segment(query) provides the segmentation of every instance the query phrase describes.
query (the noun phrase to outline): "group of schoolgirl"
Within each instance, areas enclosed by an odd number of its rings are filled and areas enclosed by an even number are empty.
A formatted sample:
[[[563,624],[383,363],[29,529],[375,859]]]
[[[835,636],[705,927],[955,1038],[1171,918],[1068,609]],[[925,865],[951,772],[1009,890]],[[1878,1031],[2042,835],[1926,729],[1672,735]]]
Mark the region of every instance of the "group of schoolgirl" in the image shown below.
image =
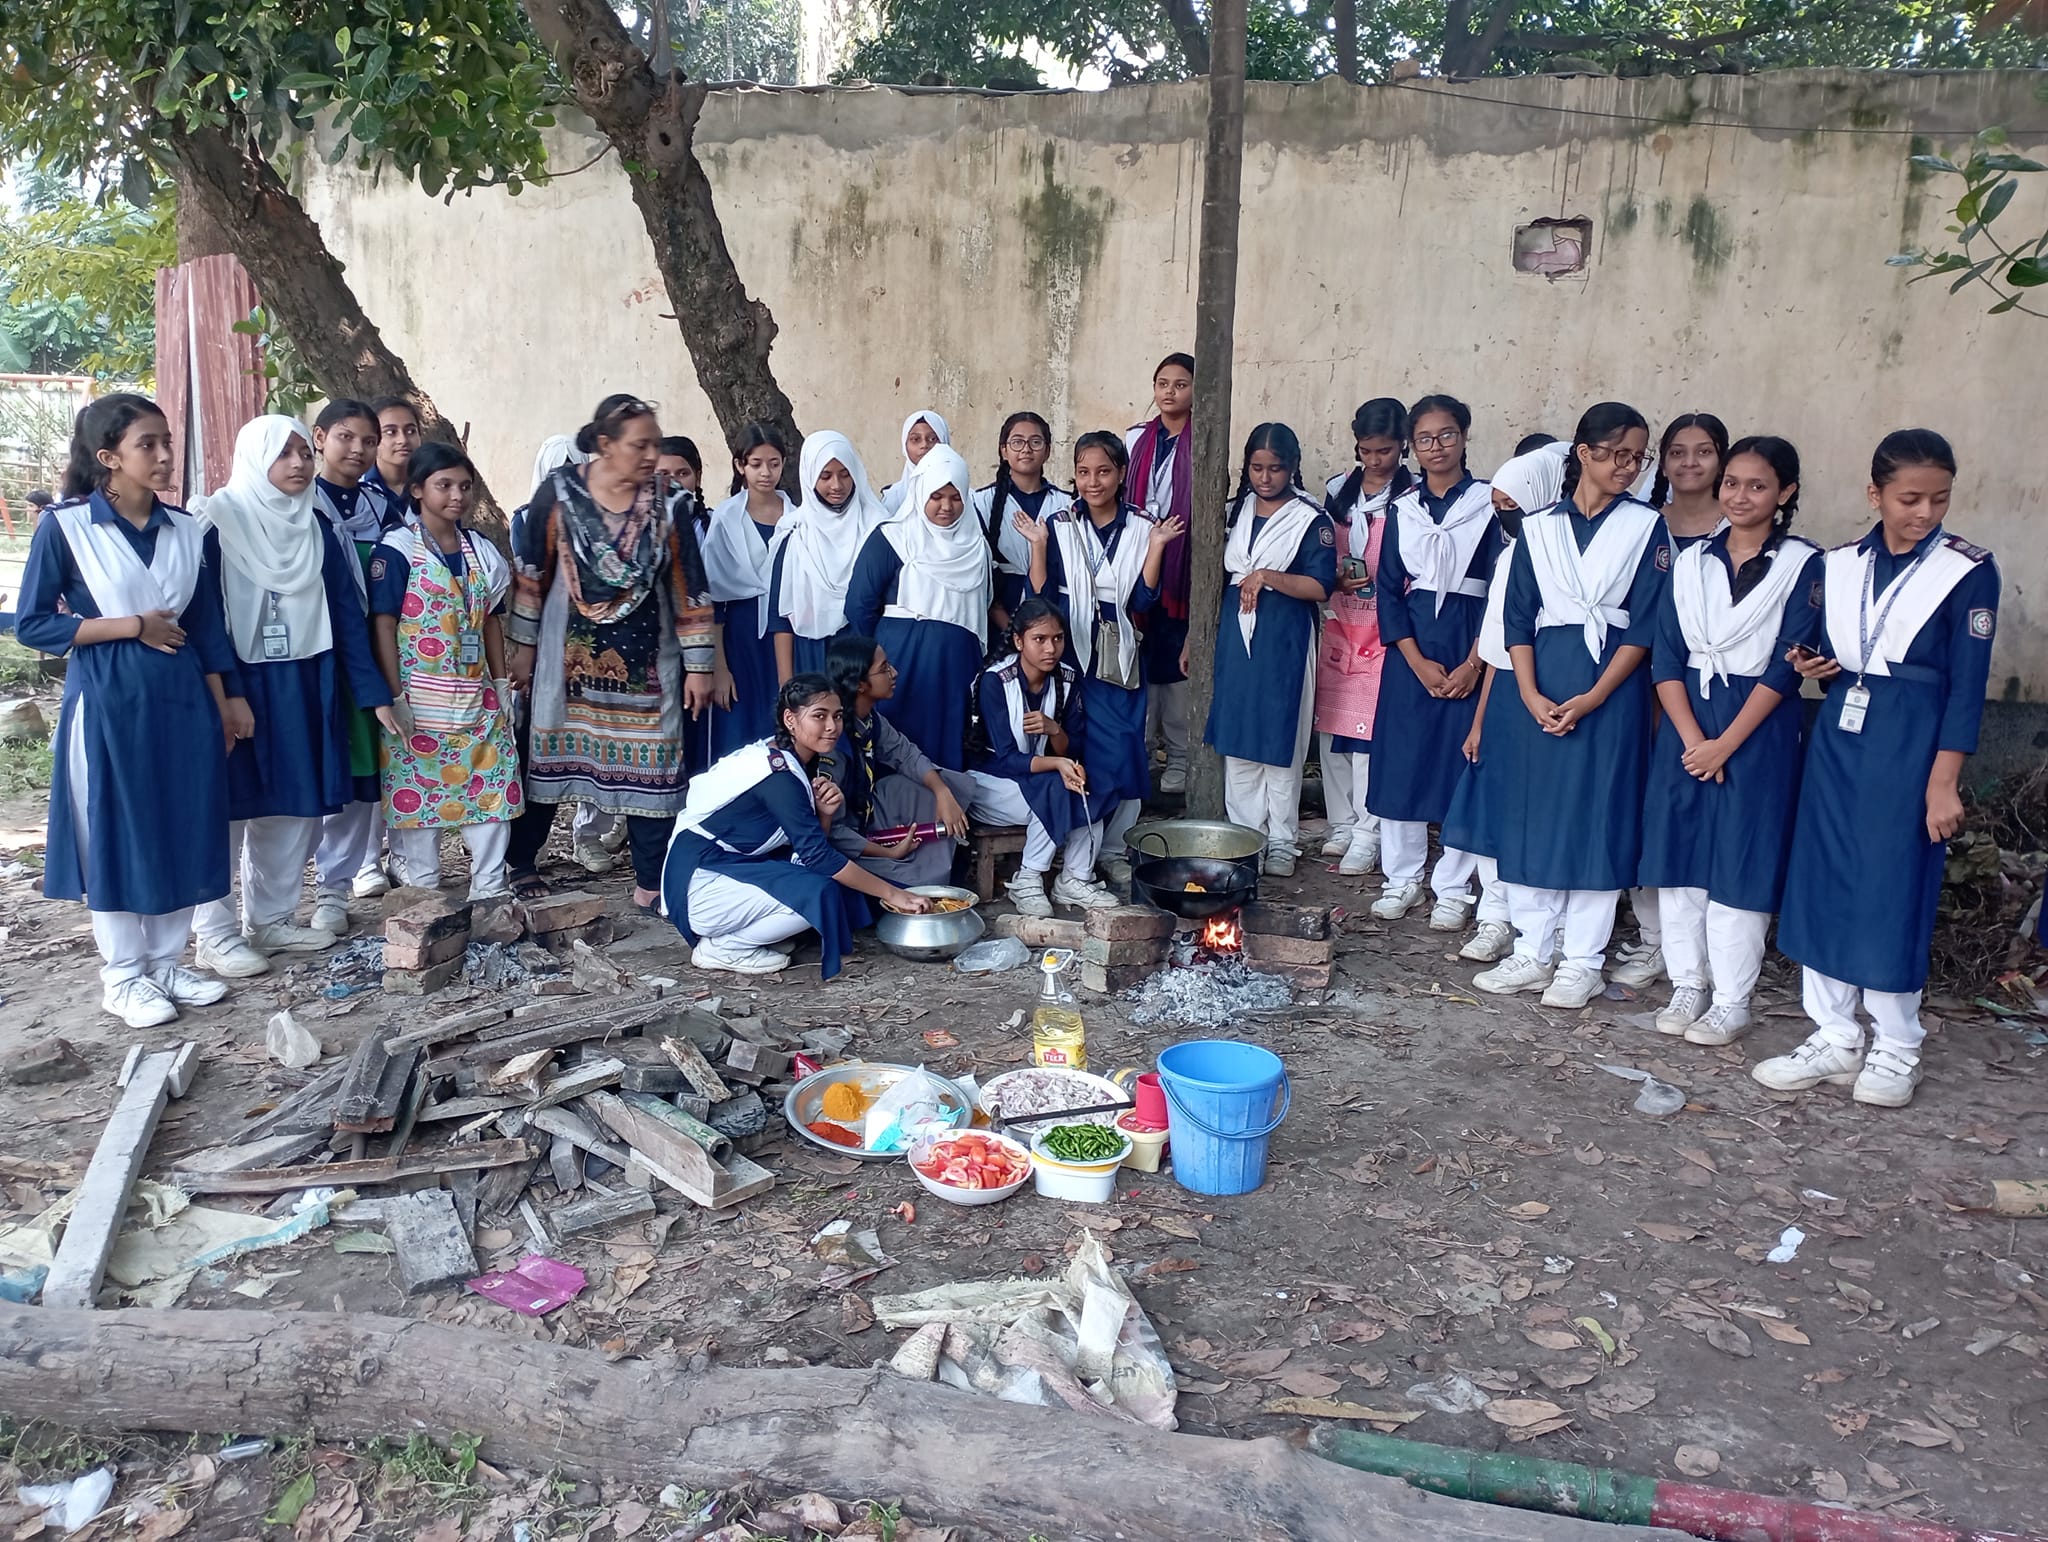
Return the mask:
[[[1826,553],[1789,531],[1800,499],[1799,455],[1782,437],[1730,438],[1711,414],[1686,414],[1667,426],[1653,455],[1644,416],[1621,402],[1590,407],[1568,443],[1532,434],[1487,483],[1466,465],[1470,410],[1451,397],[1427,396],[1406,410],[1390,398],[1364,403],[1352,421],[1358,465],[1325,490],[1344,553],[1316,660],[1316,717],[1337,870],[1385,874],[1374,916],[1393,921],[1431,898],[1430,926],[1451,932],[1478,923],[1461,956],[1489,964],[1474,984],[1496,995],[1541,990],[1544,1005],[1577,1008],[1599,995],[1620,892],[1630,888],[1642,940],[1620,950],[1614,979],[1636,987],[1672,981],[1654,1026],[1698,1045],[1726,1046],[1744,1035],[1773,915],[1781,950],[1802,965],[1802,1000],[1816,1031],[1803,1043],[1752,1068],[1759,1083],[1786,1092],[1844,1083],[1867,1105],[1903,1107],[1920,1081],[1921,1003],[1947,838],[1960,826],[1959,771],[1976,744],[2000,589],[1991,555],[1944,529],[1956,465],[1947,441],[1927,429],[1891,433],[1875,451],[1866,495],[1876,522],[1860,540]],[[1802,680],[1824,690],[1809,725]],[[1438,861],[1426,873],[1430,825],[1440,829]],[[1228,701],[1219,651],[1217,711]]]
[[[402,883],[437,883],[439,832],[459,828],[472,849],[474,894],[502,889],[504,822],[519,810],[518,762],[505,718],[497,620],[508,578],[496,550],[460,527],[476,474],[459,450],[420,442],[409,403],[332,402],[312,430],[288,416],[259,416],[238,432],[229,480],[186,512],[165,501],[175,474],[172,427],[148,398],[120,392],[94,401],[77,416],[62,500],[37,527],[26,566],[18,633],[24,645],[69,658],[50,804],[44,893],[87,903],[102,964],[103,1006],[133,1028],[157,1026],[226,994],[222,980],[268,973],[270,955],[324,950],[348,929],[347,899],[383,892],[385,847]],[[308,926],[295,920],[308,862],[316,869],[316,896]],[[191,940],[198,969],[180,962]]]

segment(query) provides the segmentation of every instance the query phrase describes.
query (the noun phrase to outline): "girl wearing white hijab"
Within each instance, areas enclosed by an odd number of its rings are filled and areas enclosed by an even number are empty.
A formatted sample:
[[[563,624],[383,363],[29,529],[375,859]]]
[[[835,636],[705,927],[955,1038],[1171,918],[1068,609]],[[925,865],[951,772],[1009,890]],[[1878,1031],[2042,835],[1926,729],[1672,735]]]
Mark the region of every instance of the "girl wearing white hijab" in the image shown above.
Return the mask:
[[[799,457],[801,503],[777,524],[772,549],[768,628],[774,639],[779,684],[799,673],[824,674],[828,642],[845,629],[847,588],[856,560],[870,535],[889,515],[870,488],[864,462],[845,435],[828,429],[806,436]]]
[[[881,493],[881,502],[892,517],[902,512],[908,494],[910,481],[916,468],[935,446],[950,446],[950,431],[945,419],[931,409],[921,409],[906,418],[900,435],[905,458],[904,468],[898,479]]]
[[[229,482],[193,507],[201,526],[217,532],[221,548],[225,615],[255,730],[227,759],[231,861],[240,863],[242,916],[223,900],[201,905],[193,918],[200,966],[229,977],[265,973],[267,953],[319,951],[333,945],[335,933],[293,924],[305,867],[320,837],[322,818],[352,801],[348,716],[352,704],[372,710],[385,729],[397,732],[391,692],[373,656],[350,554],[314,508],[314,450],[306,428],[293,418],[272,415],[254,419],[239,432]]]
[[[967,512],[972,498],[971,475],[962,456],[943,443],[929,450],[908,480],[901,514],[870,534],[855,564],[846,599],[846,619],[853,633],[873,636],[897,667],[900,675],[896,696],[879,704],[878,709],[941,770],[965,770],[968,698],[986,654],[988,614],[993,594],[993,569],[985,532]]]

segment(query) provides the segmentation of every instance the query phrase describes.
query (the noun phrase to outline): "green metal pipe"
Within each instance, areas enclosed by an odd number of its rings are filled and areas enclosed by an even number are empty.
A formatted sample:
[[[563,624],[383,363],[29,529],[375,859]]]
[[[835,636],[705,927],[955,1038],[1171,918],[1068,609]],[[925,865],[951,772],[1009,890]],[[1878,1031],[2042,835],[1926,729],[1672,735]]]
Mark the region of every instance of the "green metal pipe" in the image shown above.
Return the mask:
[[[1319,1427],[1311,1434],[1309,1449],[1327,1458],[1361,1470],[1400,1478],[1414,1487],[1456,1498],[1582,1517],[1616,1524],[1649,1525],[1657,1486],[1655,1479],[1577,1464],[1514,1454],[1477,1452],[1359,1431]]]

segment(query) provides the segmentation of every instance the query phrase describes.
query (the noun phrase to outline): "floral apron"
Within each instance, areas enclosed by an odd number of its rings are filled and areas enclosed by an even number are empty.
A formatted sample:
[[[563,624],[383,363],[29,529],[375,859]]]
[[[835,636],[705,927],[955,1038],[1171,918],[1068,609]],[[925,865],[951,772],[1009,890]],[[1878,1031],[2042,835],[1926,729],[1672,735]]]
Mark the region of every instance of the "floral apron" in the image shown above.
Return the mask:
[[[469,532],[462,532],[464,570],[458,578],[418,531],[411,530],[408,586],[396,627],[401,691],[414,716],[410,735],[384,735],[381,774],[387,823],[394,828],[446,828],[508,820],[519,812],[522,796],[508,708],[490,679],[481,637],[489,608],[489,582]]]

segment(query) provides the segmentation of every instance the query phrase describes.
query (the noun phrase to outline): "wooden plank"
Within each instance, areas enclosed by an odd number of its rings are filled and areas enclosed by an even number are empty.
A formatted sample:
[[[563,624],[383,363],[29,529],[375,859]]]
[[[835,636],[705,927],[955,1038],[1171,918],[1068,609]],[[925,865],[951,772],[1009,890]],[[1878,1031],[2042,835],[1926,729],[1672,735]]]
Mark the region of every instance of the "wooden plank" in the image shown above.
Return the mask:
[[[631,1189],[613,1195],[587,1199],[555,1210],[549,1218],[550,1227],[557,1238],[566,1238],[602,1227],[653,1214],[656,1208],[651,1191]]]
[[[404,1178],[503,1167],[538,1156],[523,1140],[503,1140],[412,1153],[401,1157],[310,1164],[241,1174],[172,1174],[169,1181],[190,1193],[263,1194],[310,1186],[354,1187],[391,1182]]]
[[[335,1128],[367,1131],[375,1114],[379,1091],[391,1056],[384,1040],[384,1028],[376,1027],[367,1032],[351,1056],[335,1106]]]
[[[520,1106],[523,1100],[513,1094],[450,1098],[425,1105],[418,1114],[418,1122],[427,1123],[474,1119],[481,1115],[497,1113]]]
[[[596,1091],[617,1085],[623,1077],[625,1063],[616,1059],[607,1059],[575,1068],[546,1083],[536,1101],[531,1104],[529,1110],[544,1110]]]
[[[48,1307],[92,1309],[123,1219],[133,1184],[139,1175],[179,1066],[180,1049],[144,1054],[130,1066],[121,1096],[102,1133],[44,1284],[43,1299]]]
[[[494,1218],[509,1210],[522,1196],[544,1159],[544,1153],[536,1147],[529,1147],[529,1156],[520,1162],[491,1170],[482,1180],[478,1195],[479,1214]]]
[[[733,1094],[697,1046],[685,1037],[663,1037],[660,1048],[697,1092],[715,1103],[726,1100]]]
[[[327,1143],[324,1129],[295,1134],[280,1134],[235,1144],[226,1144],[189,1152],[176,1159],[178,1167],[184,1172],[239,1172],[299,1162]]]
[[[316,1130],[324,1132],[332,1128],[332,1102],[346,1072],[346,1064],[335,1064],[279,1101],[270,1111],[249,1122],[242,1133],[247,1140],[275,1133],[300,1134]]]
[[[559,1192],[566,1194],[581,1188],[584,1181],[581,1151],[568,1139],[557,1136],[551,1138],[548,1149],[548,1159],[551,1175]]]
[[[586,1017],[495,1039],[488,1039],[459,1046],[433,1064],[438,1068],[500,1062],[541,1049],[556,1049],[581,1041],[606,1038],[625,1031],[608,1019]]]
[[[529,1100],[540,1097],[543,1075],[557,1052],[554,1048],[540,1048],[519,1055],[509,1060],[490,1076],[490,1085],[499,1088],[514,1088],[523,1091]]]
[[[503,1022],[510,1014],[510,1007],[502,1004],[467,1009],[420,1028],[389,1036],[386,1041],[388,1050],[395,1052],[405,1049],[430,1046],[450,1041]]]
[[[385,1231],[395,1246],[401,1285],[407,1295],[413,1295],[479,1274],[477,1260],[450,1193],[435,1187],[401,1195],[387,1202],[384,1208]]]
[[[726,1208],[771,1190],[777,1181],[774,1173],[745,1156],[736,1154],[725,1161],[721,1182],[715,1187],[713,1208]]]
[[[407,1149],[417,1124],[420,1111],[426,1099],[430,1084],[425,1076],[412,1079],[406,1089],[400,1111],[384,1155],[390,1158],[400,1158]],[[416,1058],[420,1052],[416,1049],[406,1052]]]
[[[629,1145],[636,1159],[652,1174],[699,1205],[715,1206],[717,1185],[724,1172],[701,1147],[668,1126],[607,1093],[595,1093],[585,1099],[595,1116]]]
[[[624,1146],[607,1138],[588,1121],[566,1107],[533,1111],[528,1118],[533,1127],[552,1136],[566,1140],[579,1149],[588,1152],[617,1167],[623,1168],[631,1161],[631,1153]]]

